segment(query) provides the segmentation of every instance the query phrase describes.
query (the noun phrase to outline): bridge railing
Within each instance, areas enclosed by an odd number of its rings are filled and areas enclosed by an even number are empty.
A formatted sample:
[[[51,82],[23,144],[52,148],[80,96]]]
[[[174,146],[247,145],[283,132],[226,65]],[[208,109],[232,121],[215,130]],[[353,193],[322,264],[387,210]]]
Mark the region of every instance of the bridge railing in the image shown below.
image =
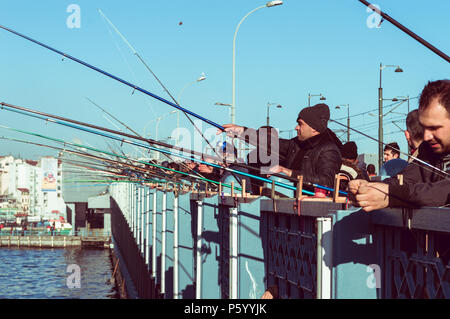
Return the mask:
[[[130,273],[140,296],[152,298],[182,298],[213,299],[260,298],[268,288],[278,298],[440,298],[449,298],[450,289],[449,260],[450,209],[428,208],[413,211],[387,210],[366,213],[361,210],[330,199],[304,198],[298,200],[290,198],[274,199],[263,197],[183,191],[171,188],[151,188],[136,184],[114,184],[111,188],[113,207],[112,225],[115,242],[131,268]]]

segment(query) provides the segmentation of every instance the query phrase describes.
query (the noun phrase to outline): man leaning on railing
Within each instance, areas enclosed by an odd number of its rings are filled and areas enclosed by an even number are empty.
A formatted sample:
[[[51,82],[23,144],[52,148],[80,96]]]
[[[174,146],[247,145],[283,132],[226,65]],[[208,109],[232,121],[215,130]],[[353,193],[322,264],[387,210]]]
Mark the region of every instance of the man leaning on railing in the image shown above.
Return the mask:
[[[420,147],[431,149],[431,152],[419,152],[419,154],[429,154],[418,158],[422,161],[412,161],[399,175],[403,178],[389,178],[380,183],[361,180],[354,180],[349,183],[348,190],[353,197],[352,201],[355,205],[360,206],[367,212],[388,207],[408,207],[413,208],[425,206],[444,207],[450,205],[450,80],[438,80],[440,81],[429,82],[424,88],[421,94],[419,104],[419,121],[424,129],[424,141]]]

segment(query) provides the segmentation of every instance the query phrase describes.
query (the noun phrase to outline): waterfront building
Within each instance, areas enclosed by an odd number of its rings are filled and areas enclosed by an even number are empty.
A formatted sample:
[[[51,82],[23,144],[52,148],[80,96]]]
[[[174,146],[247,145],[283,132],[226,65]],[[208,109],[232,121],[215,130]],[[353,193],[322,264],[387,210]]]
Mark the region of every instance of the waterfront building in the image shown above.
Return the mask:
[[[12,156],[2,156],[0,159],[0,207],[3,218],[10,218],[17,214],[26,214],[32,216],[39,216],[43,219],[59,219],[60,216],[66,219],[66,205],[62,197],[62,170],[61,162],[56,158],[48,156],[41,158],[37,161],[17,159]]]

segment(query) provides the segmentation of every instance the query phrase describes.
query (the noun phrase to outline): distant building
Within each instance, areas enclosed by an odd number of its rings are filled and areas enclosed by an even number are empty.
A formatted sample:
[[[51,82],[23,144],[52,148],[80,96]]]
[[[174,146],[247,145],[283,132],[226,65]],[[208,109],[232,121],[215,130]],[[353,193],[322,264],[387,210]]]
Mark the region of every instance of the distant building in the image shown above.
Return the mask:
[[[62,178],[61,164],[56,157],[44,157],[37,161],[33,161],[20,159],[16,159],[12,156],[2,156],[0,159],[0,208],[3,212],[3,217],[12,215],[12,211],[16,214],[26,214],[32,216],[40,216],[47,219],[57,219],[61,216],[66,219],[66,205],[62,197]]]

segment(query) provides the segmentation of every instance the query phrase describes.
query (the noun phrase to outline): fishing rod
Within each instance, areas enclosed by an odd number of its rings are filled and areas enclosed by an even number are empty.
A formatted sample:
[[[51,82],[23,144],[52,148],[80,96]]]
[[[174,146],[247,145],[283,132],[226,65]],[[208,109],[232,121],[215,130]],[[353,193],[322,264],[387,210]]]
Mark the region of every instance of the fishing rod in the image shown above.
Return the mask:
[[[149,139],[139,136],[132,135],[127,133],[87,123],[78,121],[71,119],[30,109],[14,105],[8,103],[0,102],[1,109],[9,110],[9,108],[43,116],[46,117],[61,120],[67,122],[76,124],[88,127],[126,137],[146,142],[150,144],[173,149],[175,150],[200,156],[214,160],[222,160],[219,158],[215,157],[205,154],[191,150],[187,150],[183,148],[174,146],[173,145],[151,139]],[[50,119],[43,119],[49,122],[56,122]],[[18,113],[30,116],[30,115],[19,112]],[[120,140],[121,143],[125,140]]]
[[[59,124],[91,133],[106,137],[137,146],[161,152],[166,152],[167,154],[197,162],[203,164],[239,174],[247,177],[259,180],[265,182],[269,183],[273,183],[278,186],[296,191],[298,189],[294,186],[290,185],[258,176],[250,174],[237,170],[228,167],[224,167],[220,165],[208,162],[179,154],[174,154],[168,151],[138,143],[119,138],[105,133],[95,131],[85,128],[56,120],[49,120],[51,122]],[[36,118],[44,120],[48,120],[41,116],[29,114],[23,112],[12,108],[12,111],[22,114],[28,115]],[[306,190],[303,190],[304,194],[313,195],[315,194]],[[40,134],[32,133],[31,135],[48,138]],[[25,133],[26,132],[22,130],[15,129],[13,130]],[[70,144],[75,144],[59,140],[60,142]],[[80,147],[91,149],[90,147],[82,146]],[[7,106],[3,105],[2,109]],[[341,193],[346,194],[345,191]],[[30,134],[28,132],[25,134]]]
[[[151,171],[146,168],[138,166],[132,164],[104,158],[104,157],[95,156],[90,154],[86,154],[82,156],[84,156],[108,162],[108,163],[117,164],[123,167],[118,168],[116,166],[115,169],[119,169],[124,170],[123,166],[127,167],[126,171],[127,170],[132,169],[132,171],[127,171],[128,176],[130,176],[130,173],[135,174],[139,173],[148,174],[152,176],[155,176],[160,178],[173,179],[173,177],[168,174],[164,174],[164,176],[161,175]],[[108,154],[112,154],[107,152],[92,148],[90,149],[101,153]],[[47,139],[54,140],[53,138],[46,137],[49,138]],[[125,156],[122,158],[126,158]],[[146,162],[143,163],[147,164]],[[173,182],[173,180],[170,181]],[[21,132],[24,133],[26,132]],[[73,151],[68,151],[71,152]]]
[[[150,144],[170,148],[174,150],[199,156],[217,161],[222,161],[222,159],[195,151],[175,146],[165,143],[132,135],[127,133],[102,127],[95,125],[51,114],[38,111],[23,107],[10,104],[9,103],[1,102],[1,108],[10,111],[14,111],[20,114],[35,117],[39,119],[58,124],[73,127],[65,123],[61,123],[52,119],[62,120],[62,121],[76,124],[115,134],[118,135],[127,137],[142,141],[148,142]],[[260,169],[237,162],[233,165],[255,171]],[[288,176],[275,173],[271,176],[273,176],[285,179],[293,182],[297,182],[297,180]],[[316,187],[322,187],[322,186],[304,182],[305,185]],[[120,142],[124,142],[128,143],[129,141],[122,139],[115,139]],[[43,116],[48,118],[44,118],[37,116],[33,116],[27,113]],[[161,149],[156,149],[154,150],[158,151]]]
[[[148,65],[136,50],[129,42],[125,37],[110,20],[99,8],[98,11],[105,20],[121,38],[127,45],[133,53],[141,62],[145,67],[153,76],[176,105],[181,106],[178,102],[173,96]],[[192,120],[186,112],[182,112],[190,122],[191,124],[206,142],[213,152],[218,156],[216,149],[213,147],[203,133]],[[236,180],[242,185],[240,179],[237,178],[234,173],[231,173]],[[134,132],[137,136],[139,134]]]
[[[75,168],[81,168],[85,169],[85,170],[71,171],[68,169],[63,167],[63,171],[72,173],[83,172],[87,169],[87,170],[97,172],[101,172],[99,173],[91,173],[91,175],[96,175],[101,173],[106,174],[110,174],[120,176],[117,171],[110,170],[111,166],[105,165],[101,168],[89,166],[87,166],[87,164],[82,165],[78,164],[73,161],[68,160],[60,158],[60,159],[64,165],[65,164],[68,166],[75,166]]]
[[[100,106],[96,103],[91,100],[92,99],[87,98],[87,100],[97,107],[102,111],[115,120],[122,125],[135,134],[135,136],[136,136],[145,140],[147,140],[144,138],[139,134],[127,125],[118,119],[113,115]],[[184,167],[201,177],[205,177],[203,176],[197,172],[191,169],[186,165],[183,162],[182,165]],[[169,156],[166,154],[162,154],[168,158],[168,159],[173,161],[173,159]],[[154,160],[150,160],[151,162],[156,163],[156,161]],[[122,150],[122,154],[125,155],[123,152]]]
[[[39,143],[32,142],[30,141],[0,136],[0,139],[10,140],[11,141],[24,143],[53,149],[57,150],[61,152],[66,152],[79,156],[91,158],[112,163],[119,163],[123,166],[127,166],[131,167],[130,164],[121,163],[113,160],[101,157],[86,153],[69,150],[48,145]],[[132,166],[132,168],[136,168],[141,169],[146,173],[153,175],[149,172],[143,168],[136,166]],[[161,177],[160,175],[152,174],[154,175]],[[125,176],[123,175],[119,175],[123,177]],[[92,173],[91,176],[93,175]]]
[[[130,167],[130,166],[124,163],[101,157],[86,153],[74,151],[69,150],[48,145],[37,143],[29,141],[11,138],[4,137],[0,137],[2,139],[3,139],[30,144],[54,149],[60,151],[60,153],[67,152],[79,156],[86,157],[104,162],[107,162],[115,164],[119,163],[122,166],[126,166]],[[145,168],[137,167],[139,169],[143,170],[146,174],[154,175],[161,178],[162,176],[144,169]],[[30,133],[11,128],[5,127],[4,128],[15,131],[18,131],[25,134],[33,135],[33,133]],[[54,139],[47,137],[47,138],[57,142],[61,143],[61,140]],[[94,149],[91,149],[97,152],[101,152],[106,153],[107,155],[111,154],[109,153]],[[86,148],[85,146],[79,145],[78,147]],[[65,145],[69,144],[68,142],[64,142]],[[137,166],[131,166],[134,168]],[[41,136],[44,138],[46,137]]]
[[[112,163],[117,163],[123,166],[131,166],[128,164],[104,158],[89,154],[64,149],[53,146],[17,139],[4,137],[0,137],[0,138],[34,145],[45,147],[67,152],[84,157],[93,158],[95,159]],[[231,188],[231,185],[224,183],[220,183],[216,181],[209,179],[205,178],[201,178],[197,176],[180,171],[143,161],[137,160],[132,160],[135,162],[141,164],[148,165],[159,168],[186,176],[194,179],[212,183],[217,185],[221,184],[226,187]],[[107,155],[111,155],[111,153],[97,149],[76,144],[49,137],[39,134],[29,132],[4,126],[0,126],[6,129],[19,132],[25,134],[39,137],[61,143],[89,149],[96,152],[102,153]],[[145,170],[145,173],[152,175],[157,175],[158,177],[162,177],[154,172],[151,172],[144,168],[136,166],[141,170]],[[240,191],[243,189],[235,186],[234,189]],[[127,159],[125,156],[116,155],[122,158]],[[164,178],[168,178],[165,175]]]
[[[404,155],[424,165],[425,165],[424,169],[432,169],[429,171],[436,171],[442,175],[443,177],[448,178],[450,177],[450,174],[420,159],[419,158],[395,148],[396,147],[388,146],[395,150]],[[333,122],[352,130],[378,143],[384,144],[382,145],[384,146],[388,145],[387,144],[376,139],[358,130],[341,123],[335,120],[329,119]],[[412,164],[413,163],[418,166],[413,160]]]
[[[439,56],[445,60],[450,63],[450,57],[440,50],[404,26],[384,12],[375,7],[374,5],[365,0],[359,0],[359,2],[360,2],[380,15],[402,31],[426,47]]]
[[[39,146],[44,147],[51,148],[59,150],[62,150],[76,155],[81,156],[98,159],[109,162],[113,163],[117,161],[114,161],[109,159],[103,158],[89,154],[82,153],[74,151],[64,150],[60,148],[55,147],[43,144],[31,142],[29,141],[11,138],[4,137],[0,137],[1,139],[5,139],[17,142],[20,142]],[[145,174],[153,175],[160,178],[162,177],[159,175],[150,173],[149,171],[139,167],[126,164],[125,166],[131,167],[135,169],[137,168],[143,170]],[[146,179],[141,178],[137,178],[139,182],[146,181]],[[126,176],[127,175],[119,175],[117,176],[124,177],[130,177],[130,175]],[[138,177],[137,173],[132,173],[137,177]],[[91,175],[86,175],[89,176],[93,176],[93,174],[89,174]],[[163,182],[167,184],[167,180]],[[169,182],[174,183],[174,180]],[[112,180],[110,181],[116,181],[116,179]],[[97,176],[102,176],[100,175],[94,175]],[[229,185],[225,185],[223,186],[227,186]],[[76,175],[79,176],[79,174]]]
[[[94,131],[85,128],[55,120],[44,118],[39,115],[33,115],[27,113],[44,114],[51,117],[60,118],[62,117],[53,116],[44,113],[23,108],[5,103],[0,103],[3,109],[15,112],[43,120],[77,129],[95,134],[137,146],[169,154],[203,164],[232,172],[265,182],[272,183],[273,180],[240,171],[201,160],[192,157],[188,157],[180,154],[174,154],[168,151],[134,142],[112,136],[108,134]],[[305,182],[302,184],[306,185],[331,191],[335,191],[331,188],[312,183]],[[275,185],[292,190],[296,190],[295,186],[290,185],[276,181],[274,181]],[[292,180],[297,182],[297,180],[281,175],[284,179]],[[314,195],[314,193],[304,190],[302,191],[308,195]],[[97,125],[85,125],[85,126],[98,128],[101,130]],[[82,122],[71,120],[67,120],[71,122],[83,124]],[[342,194],[347,195],[347,193],[342,191],[338,191]],[[113,131],[119,135],[123,132]],[[108,129],[103,129],[106,131],[112,131]],[[7,108],[13,108],[11,110]]]
[[[179,110],[189,114],[204,122],[209,124],[217,128],[222,131],[225,131],[224,127],[191,111],[167,100],[142,88],[103,70],[85,62],[68,54],[47,45],[34,39],[2,25],[0,25],[0,28],[34,43],[58,54],[62,56],[78,63],[82,65],[100,73],[132,88],[133,88],[133,91],[137,90],[162,102]]]

